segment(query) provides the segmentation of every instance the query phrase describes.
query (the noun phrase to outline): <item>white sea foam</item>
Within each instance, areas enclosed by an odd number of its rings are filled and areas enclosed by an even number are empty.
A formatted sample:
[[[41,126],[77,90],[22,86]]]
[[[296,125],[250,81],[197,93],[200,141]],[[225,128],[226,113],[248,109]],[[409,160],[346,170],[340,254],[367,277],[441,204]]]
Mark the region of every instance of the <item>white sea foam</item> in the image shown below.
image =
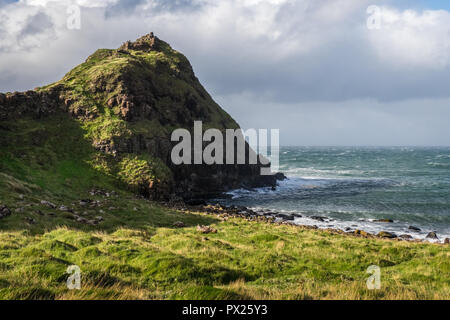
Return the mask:
[[[315,226],[322,228],[332,227],[344,230],[347,228],[363,230],[372,233],[383,231],[393,232],[398,235],[408,234],[417,239],[424,239],[429,232],[436,231],[440,240],[450,237],[450,203],[448,196],[450,181],[450,174],[444,170],[449,168],[450,148],[438,148],[424,149],[411,147],[401,148],[348,148],[344,147],[320,148],[310,147],[300,148],[290,147],[281,150],[280,169],[289,179],[279,183],[276,191],[266,188],[251,190],[244,189],[236,190],[230,193],[233,198],[226,203],[251,207],[255,206],[282,213],[301,213],[304,218],[296,218],[295,223]],[[335,220],[322,222],[308,218],[312,216],[326,216]],[[394,219],[394,223],[378,223],[373,220],[385,218]],[[409,225],[417,226],[424,231],[418,233],[408,229]]]
[[[291,210],[277,210],[261,207],[252,207],[251,209],[257,212],[267,210],[271,212],[277,212],[288,215],[297,214],[303,215],[300,217],[296,217],[293,222],[298,225],[309,226],[316,226],[320,229],[336,229],[348,232],[351,232],[357,230],[361,230],[375,235],[382,231],[390,232],[396,234],[397,236],[404,235],[409,235],[413,238],[411,239],[424,240],[435,243],[443,242],[445,238],[450,238],[450,229],[446,232],[438,234],[438,240],[432,239],[427,239],[428,232],[435,231],[431,229],[423,229],[419,232],[412,232],[412,230],[408,229],[409,224],[403,223],[396,221],[392,223],[374,222],[375,219],[368,219],[360,218],[356,221],[343,221],[323,216],[326,221],[320,221],[311,217],[316,216],[321,216],[320,214],[306,215],[305,213]]]

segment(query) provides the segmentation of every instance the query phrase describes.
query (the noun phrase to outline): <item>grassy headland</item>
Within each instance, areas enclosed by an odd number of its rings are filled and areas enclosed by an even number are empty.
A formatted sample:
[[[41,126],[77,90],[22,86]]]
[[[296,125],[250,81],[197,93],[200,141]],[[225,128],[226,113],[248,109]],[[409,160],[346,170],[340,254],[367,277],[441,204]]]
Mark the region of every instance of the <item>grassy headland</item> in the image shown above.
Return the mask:
[[[135,195],[145,191],[158,193],[170,188],[175,182],[169,167],[162,160],[167,151],[157,135],[166,134],[173,128],[185,126],[197,118],[205,119],[206,127],[235,128],[237,123],[215,103],[199,83],[186,59],[161,41],[159,50],[99,50],[84,63],[67,74],[63,80],[26,96],[16,95],[14,101],[33,101],[37,94],[59,87],[65,106],[46,116],[37,118],[20,110],[31,109],[20,105],[0,109],[0,131],[0,213],[11,212],[0,217],[0,299],[450,299],[450,250],[448,245],[431,244],[356,237],[325,231],[212,215],[196,210],[179,210]],[[381,290],[368,290],[366,286],[367,268],[371,265],[381,266]],[[78,265],[82,272],[81,290],[68,290],[66,269],[72,265]],[[217,229],[217,233],[204,234],[197,230],[197,224]],[[12,119],[5,118],[11,110],[18,114]],[[145,46],[146,42],[137,42],[134,47]],[[11,101],[10,96],[2,96],[3,101]],[[36,105],[39,115],[43,103]]]
[[[64,123],[68,136],[54,135],[49,144],[21,149],[23,157],[13,156],[14,148],[1,153],[0,201],[12,211],[11,215],[0,220],[0,299],[450,299],[450,246],[356,237],[291,226],[248,221],[240,218],[227,218],[194,211],[181,211],[138,197],[118,181],[91,166],[89,160],[90,146],[81,147],[74,134],[78,129],[56,117],[41,122],[43,127],[54,128],[56,123]],[[66,285],[66,268],[71,265],[78,265],[82,272],[82,290],[69,290]],[[367,267],[374,264],[381,267],[381,290],[368,290],[366,286]],[[203,234],[197,230],[196,225],[207,225],[216,229],[217,233]],[[184,227],[175,227],[174,222],[183,222]],[[32,136],[39,137],[39,127]],[[78,147],[70,146],[71,138]]]

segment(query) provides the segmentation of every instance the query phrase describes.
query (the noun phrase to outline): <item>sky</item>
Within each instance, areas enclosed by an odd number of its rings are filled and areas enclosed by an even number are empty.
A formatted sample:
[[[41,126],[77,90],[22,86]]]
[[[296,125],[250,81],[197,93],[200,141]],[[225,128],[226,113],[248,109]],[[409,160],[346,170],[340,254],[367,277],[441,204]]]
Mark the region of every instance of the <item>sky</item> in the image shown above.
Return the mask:
[[[243,128],[280,129],[281,145],[364,145],[373,146],[410,145],[425,146],[450,145],[450,1],[446,0],[174,0],[59,0],[0,0],[0,92],[29,90],[58,80],[68,71],[83,61],[98,48],[117,48],[127,40],[133,40],[152,31],[188,57],[198,78],[219,104],[234,117]],[[73,29],[73,5],[80,9],[80,26]]]

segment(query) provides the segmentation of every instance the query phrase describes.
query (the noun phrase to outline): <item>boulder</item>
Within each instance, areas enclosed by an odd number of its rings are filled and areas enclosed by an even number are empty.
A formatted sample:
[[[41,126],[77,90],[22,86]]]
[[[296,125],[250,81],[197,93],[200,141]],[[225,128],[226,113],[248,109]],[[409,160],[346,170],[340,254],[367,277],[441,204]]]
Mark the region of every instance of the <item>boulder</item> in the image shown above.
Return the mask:
[[[448,238],[447,238],[444,240],[444,244],[450,244],[450,239]]]
[[[371,235],[371,234],[365,231],[361,230],[355,230],[354,233],[356,235],[360,235],[364,237],[367,237]]]
[[[276,180],[281,181],[283,181],[287,179],[287,178],[283,173],[279,172],[275,174],[275,176]]]
[[[206,201],[203,199],[190,199],[184,202],[186,203],[184,204],[192,206],[207,205]]]
[[[326,218],[327,219],[326,217],[318,216],[311,216],[310,218],[321,222],[325,222]]]
[[[377,236],[381,238],[388,238],[390,239],[397,238],[397,235],[393,233],[384,231],[382,231],[378,233]]]
[[[197,231],[198,231],[204,234],[213,233],[217,233],[217,230],[209,226],[207,226],[201,225],[203,226],[198,225],[197,227]]]
[[[292,215],[284,214],[281,213],[276,215],[277,217],[282,219],[284,220],[291,221],[295,219],[296,218]]]
[[[56,205],[50,202],[45,200],[41,200],[40,204],[41,202],[41,204],[49,207],[53,209],[56,209],[57,207]]]
[[[437,232],[429,232],[426,237],[426,238],[431,239],[438,239],[438,237],[436,233]]]
[[[409,226],[408,229],[411,230],[418,232],[422,231],[421,230],[420,228],[413,226]]]
[[[0,205],[0,219],[4,218],[11,215],[11,211],[8,207],[4,205]]]
[[[36,222],[37,221],[33,218],[29,217],[25,217],[25,221],[30,224],[35,224]]]
[[[399,238],[407,240],[413,239],[414,238],[410,235],[406,234],[403,234],[399,236]]]
[[[379,220],[374,220],[374,222],[389,223],[393,223],[394,221],[390,219],[377,219]]]
[[[179,221],[176,222],[175,223],[174,221],[173,226],[177,228],[181,228],[185,227],[185,224],[183,222]]]

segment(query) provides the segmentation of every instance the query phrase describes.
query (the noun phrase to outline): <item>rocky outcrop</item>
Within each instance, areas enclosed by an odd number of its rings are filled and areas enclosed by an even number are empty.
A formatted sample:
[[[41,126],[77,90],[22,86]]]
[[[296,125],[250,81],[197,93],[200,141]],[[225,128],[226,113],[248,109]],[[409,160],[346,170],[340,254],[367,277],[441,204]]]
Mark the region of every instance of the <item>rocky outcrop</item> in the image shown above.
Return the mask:
[[[382,238],[386,238],[390,239],[397,238],[397,234],[396,236],[394,233],[383,231],[382,231],[378,233],[377,236]]]
[[[385,223],[391,223],[395,222],[391,219],[376,219],[378,220],[374,220],[374,222]]]
[[[175,194],[185,199],[210,197],[222,192],[241,187],[249,188],[267,186],[275,187],[277,179],[283,180],[285,175],[269,176],[260,175],[262,164],[248,164],[249,153],[253,152],[246,142],[246,164],[226,165],[173,165],[170,155],[174,143],[170,140],[173,129],[184,128],[192,132],[194,121],[202,121],[205,128],[216,128],[223,132],[227,129],[239,129],[238,125],[211,97],[200,83],[186,57],[151,33],[132,42],[127,40],[118,50],[100,49],[56,83],[33,91],[0,94],[0,121],[6,121],[27,115],[37,119],[59,112],[66,112],[92,130],[87,135],[97,152],[104,155],[104,159],[121,180],[149,198],[167,200]]]
[[[4,94],[0,92],[0,121],[12,119],[25,115],[31,115],[37,119],[49,115],[58,111],[59,110],[65,110],[65,102],[60,100],[60,93],[62,88],[57,86],[47,91],[32,91],[8,93]]]
[[[127,41],[119,48],[119,52],[130,51],[128,50],[144,51],[148,52],[152,50],[157,50],[158,48],[158,44],[160,43],[156,37],[154,35],[152,31],[151,33],[140,38],[135,41],[136,42]]]
[[[426,237],[426,238],[431,239],[439,240],[437,239],[439,239],[436,233],[437,232],[429,232]]]

